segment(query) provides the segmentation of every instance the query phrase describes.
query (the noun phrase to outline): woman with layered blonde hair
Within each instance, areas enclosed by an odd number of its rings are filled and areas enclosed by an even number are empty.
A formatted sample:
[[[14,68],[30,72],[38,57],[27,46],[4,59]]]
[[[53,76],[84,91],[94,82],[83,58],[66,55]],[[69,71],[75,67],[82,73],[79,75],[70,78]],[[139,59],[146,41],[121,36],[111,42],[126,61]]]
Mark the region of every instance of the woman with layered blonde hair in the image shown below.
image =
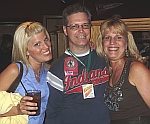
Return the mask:
[[[13,47],[12,54],[12,63],[1,73],[0,78],[0,91],[7,91],[12,86],[13,82],[17,77],[19,73],[20,69],[20,65],[16,62],[20,61],[22,63],[23,67],[23,74],[21,80],[21,81],[14,92],[18,93],[22,96],[21,100],[16,103],[18,104],[11,105],[10,111],[7,111],[0,114],[0,118],[3,117],[7,117],[17,115],[24,115],[22,114],[28,115],[28,124],[41,124],[44,122],[45,112],[49,95],[49,89],[46,81],[46,77],[48,69],[48,68],[49,67],[45,66],[47,61],[51,60],[52,56],[51,49],[51,43],[49,35],[47,31],[43,25],[41,23],[37,22],[24,22],[18,26],[15,32],[14,37]],[[33,97],[25,96],[26,89],[27,90],[40,90],[41,92],[41,106],[39,115],[35,116],[36,112],[34,112],[38,109],[37,104],[38,103],[31,102],[33,99]]]
[[[124,22],[119,19],[115,18],[111,18],[106,20],[101,24],[100,29],[100,33],[96,42],[96,50],[98,55],[105,58],[109,66],[109,72],[110,76],[109,83],[106,89],[104,96],[104,101],[110,111],[111,124],[150,124],[150,97],[146,94],[150,94],[150,72],[147,67],[143,64],[143,60],[141,55],[140,55],[135,43],[132,33]]]
[[[96,45],[97,49],[96,50],[98,54],[99,55],[105,58],[109,64],[109,59],[106,55],[103,49],[103,39],[105,35],[105,32],[108,32],[112,29],[109,27],[113,26],[115,28],[114,31],[115,32],[116,32],[124,36],[126,40],[126,41],[128,44],[128,46],[126,50],[126,59],[130,57],[131,58],[138,61],[143,62],[144,62],[143,58],[142,57],[139,53],[138,49],[135,43],[132,33],[129,29],[124,22],[118,19],[114,19],[114,21],[113,21],[110,19],[109,19],[105,21],[101,24],[100,28],[100,32],[97,39]]]

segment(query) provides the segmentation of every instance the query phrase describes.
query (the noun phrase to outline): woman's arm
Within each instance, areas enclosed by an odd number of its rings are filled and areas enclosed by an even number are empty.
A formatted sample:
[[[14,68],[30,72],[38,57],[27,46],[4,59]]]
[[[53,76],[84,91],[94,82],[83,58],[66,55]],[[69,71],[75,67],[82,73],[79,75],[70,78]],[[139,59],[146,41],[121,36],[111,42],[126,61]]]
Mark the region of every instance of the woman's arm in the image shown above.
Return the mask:
[[[33,101],[33,98],[28,96],[24,96],[20,101],[20,102],[17,106],[13,106],[9,111],[3,114],[0,114],[0,117],[12,116],[25,114],[29,115],[33,115],[37,113],[35,112],[30,112],[30,110],[37,110],[38,109],[37,104],[37,103],[30,102],[32,99]]]
[[[16,78],[18,76],[19,72],[19,70],[17,64],[13,63],[9,65],[0,75],[0,90],[3,91],[7,91],[10,86]]]
[[[9,111],[4,114],[0,114],[0,117],[5,117],[10,116],[19,115],[18,111],[18,107],[19,103],[17,106],[13,106],[10,110],[11,111]]]
[[[129,76],[129,80],[131,84],[135,85],[138,91],[142,97],[145,102],[148,106],[150,109],[150,98],[148,94],[150,94],[150,70],[143,64],[139,62],[133,62],[131,65]]]
[[[36,112],[31,112],[28,110],[35,110],[39,109],[37,107],[37,103],[35,103],[29,102],[34,98],[27,96],[25,96],[20,99],[19,100],[17,105],[12,106],[12,108],[7,112],[3,114],[0,114],[1,117],[10,116],[19,115],[23,114],[34,115],[35,113]],[[10,86],[11,85],[18,75],[19,74],[19,70],[17,64],[13,63],[9,65],[0,75],[0,91],[7,91]],[[4,105],[3,103],[2,106]]]

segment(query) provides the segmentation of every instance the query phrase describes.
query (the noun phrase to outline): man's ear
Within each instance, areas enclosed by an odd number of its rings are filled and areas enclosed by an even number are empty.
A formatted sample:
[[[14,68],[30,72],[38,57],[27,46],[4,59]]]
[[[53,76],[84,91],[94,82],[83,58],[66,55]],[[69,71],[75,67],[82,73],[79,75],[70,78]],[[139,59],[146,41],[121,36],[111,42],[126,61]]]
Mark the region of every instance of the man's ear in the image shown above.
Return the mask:
[[[66,26],[63,26],[63,30],[65,35],[67,36],[67,30]]]

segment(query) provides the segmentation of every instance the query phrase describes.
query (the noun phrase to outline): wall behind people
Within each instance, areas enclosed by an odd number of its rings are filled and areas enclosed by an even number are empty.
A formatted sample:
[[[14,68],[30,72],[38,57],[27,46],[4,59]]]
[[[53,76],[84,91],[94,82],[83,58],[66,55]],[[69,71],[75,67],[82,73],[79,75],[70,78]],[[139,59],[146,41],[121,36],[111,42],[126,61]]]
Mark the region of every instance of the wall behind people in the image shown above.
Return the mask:
[[[42,22],[43,20],[43,15],[61,15],[63,7],[64,7],[65,3],[62,3],[62,0],[19,0],[14,0],[10,1],[6,0],[2,0],[0,6],[1,10],[0,14],[0,18],[29,18],[29,19],[38,21]],[[100,15],[98,15],[96,9],[96,5],[94,4],[107,3],[117,3],[116,0],[74,0],[74,1],[78,3],[82,3],[89,8],[92,14],[92,19],[94,20],[105,19],[110,17],[114,14],[119,14],[124,18],[143,17],[149,17],[150,10],[149,7],[149,0],[142,1],[142,3],[135,0],[130,1],[120,2],[118,3],[123,3],[123,4],[117,7],[109,9],[106,10],[108,11]],[[63,0],[66,1],[70,1],[68,0]],[[73,0],[69,0],[71,1]]]
[[[13,36],[9,34],[3,34],[0,38],[0,74],[11,62],[11,58],[12,50],[13,40]]]
[[[4,34],[9,34],[13,36],[16,29],[18,25],[19,24],[21,24],[19,23],[17,24],[0,24],[0,36],[2,36]]]
[[[0,7],[1,9],[0,18],[12,19],[13,18],[19,19],[22,18],[28,18],[30,20],[34,20],[38,21],[43,22],[43,15],[61,15],[61,0],[43,0],[45,1],[39,0],[15,0],[11,1],[5,0],[6,1],[1,1]]]

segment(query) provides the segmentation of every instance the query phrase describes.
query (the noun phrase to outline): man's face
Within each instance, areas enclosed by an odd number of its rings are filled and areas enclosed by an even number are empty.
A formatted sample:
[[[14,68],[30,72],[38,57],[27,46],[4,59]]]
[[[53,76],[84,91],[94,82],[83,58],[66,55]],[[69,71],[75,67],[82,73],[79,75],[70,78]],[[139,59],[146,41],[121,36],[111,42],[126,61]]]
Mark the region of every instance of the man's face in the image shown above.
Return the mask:
[[[63,26],[64,33],[67,37],[68,36],[70,48],[72,47],[76,49],[76,48],[80,48],[84,47],[82,48],[89,46],[90,34],[90,29],[91,25],[86,14],[82,12],[78,12],[80,13],[70,14],[72,15],[68,16],[68,24],[67,26]]]

